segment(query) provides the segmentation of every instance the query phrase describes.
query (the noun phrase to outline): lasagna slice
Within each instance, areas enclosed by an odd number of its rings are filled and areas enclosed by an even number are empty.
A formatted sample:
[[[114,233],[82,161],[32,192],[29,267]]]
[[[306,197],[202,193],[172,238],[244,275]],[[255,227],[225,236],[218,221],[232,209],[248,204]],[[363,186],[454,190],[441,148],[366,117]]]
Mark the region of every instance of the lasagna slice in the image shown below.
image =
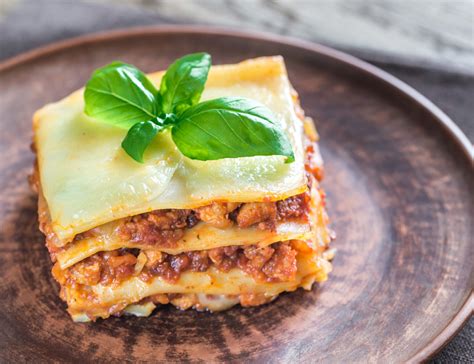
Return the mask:
[[[88,321],[126,313],[147,317],[158,304],[174,304],[177,308],[217,311],[239,304],[243,306],[257,306],[273,300],[281,293],[302,287],[309,290],[314,282],[324,282],[331,269],[329,243],[331,239],[320,180],[324,174],[317,144],[317,136],[312,120],[304,117],[296,94],[289,82],[282,57],[264,57],[229,65],[212,66],[202,99],[226,96],[249,97],[260,102],[272,110],[292,144],[296,162],[285,164],[282,156],[261,156],[201,162],[186,158],[177,149],[167,132],[158,135],[146,153],[146,164],[138,164],[119,147],[126,131],[107,124],[98,123],[84,114],[83,89],[79,90],[59,102],[47,105],[35,113],[33,123],[37,160],[32,181],[39,195],[39,224],[53,263],[53,274],[61,287],[60,296],[66,303],[74,321]],[[163,71],[148,76],[159,86]]]

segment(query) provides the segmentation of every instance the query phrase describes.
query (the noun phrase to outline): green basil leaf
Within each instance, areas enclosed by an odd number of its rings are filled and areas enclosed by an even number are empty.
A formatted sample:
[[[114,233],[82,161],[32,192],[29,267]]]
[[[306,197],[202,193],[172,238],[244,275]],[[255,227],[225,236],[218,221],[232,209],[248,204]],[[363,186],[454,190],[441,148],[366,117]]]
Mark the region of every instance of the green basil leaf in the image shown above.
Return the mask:
[[[141,121],[148,120],[159,115],[157,98],[159,94],[157,90],[147,78],[145,74],[135,67],[121,62],[114,62],[95,71],[86,85],[84,94],[85,104],[84,110],[86,114],[103,122],[109,123],[124,128],[128,128]]]
[[[173,126],[172,137],[179,150],[186,156],[190,158],[204,161],[209,160],[255,156],[282,155],[287,157],[286,162],[290,163],[294,161],[294,156],[291,145],[287,137],[278,125],[272,121],[276,119],[266,107],[253,100],[242,98],[225,97],[203,102],[189,108],[178,117],[178,122]]]
[[[143,154],[155,136],[169,126],[172,125],[176,118],[174,115],[163,115],[165,116],[156,118],[146,121],[142,121],[137,123],[129,129],[129,130],[121,145],[128,155],[138,162],[143,163]]]
[[[160,91],[162,99],[161,103],[162,111],[166,113],[174,112],[178,114],[187,108],[198,103],[204,88],[207,78],[211,63],[211,56],[206,53],[195,53],[183,57],[175,61],[168,69],[162,79],[160,87]]]

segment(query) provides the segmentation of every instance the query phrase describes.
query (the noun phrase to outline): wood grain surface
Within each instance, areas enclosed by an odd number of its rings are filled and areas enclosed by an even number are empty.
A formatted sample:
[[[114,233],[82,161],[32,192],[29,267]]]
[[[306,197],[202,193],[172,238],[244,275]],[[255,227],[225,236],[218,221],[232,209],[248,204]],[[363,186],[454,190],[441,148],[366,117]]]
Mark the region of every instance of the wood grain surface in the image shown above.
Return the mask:
[[[75,34],[133,25],[138,26],[161,23],[213,25],[288,35],[332,46],[366,57],[372,61],[389,60],[394,63],[453,70],[474,75],[474,9],[472,0],[415,0],[409,1],[389,0],[200,0],[52,0],[0,0],[0,33],[9,47],[0,48],[0,57],[10,56],[22,49],[40,45],[47,38],[51,41],[70,37]],[[12,44],[13,39],[21,40]]]
[[[434,106],[408,89],[403,92],[381,73],[358,61],[327,49],[244,36],[169,29],[122,33],[72,42],[68,45],[34,53],[0,65],[0,109],[2,130],[0,136],[0,180],[2,187],[0,195],[0,360],[9,362],[160,361],[211,362],[219,361],[326,362],[396,362],[425,360],[450,337],[472,310],[473,258],[472,246],[474,206],[472,161],[468,155],[470,144],[462,142],[462,136]],[[327,192],[332,225],[338,236],[334,245],[338,250],[330,280],[309,292],[299,291],[284,295],[271,304],[255,308],[236,308],[217,314],[182,312],[166,307],[158,310],[149,318],[114,318],[92,324],[73,324],[57,294],[57,287],[49,272],[51,266],[42,235],[38,232],[35,197],[26,183],[34,157],[29,150],[32,112],[44,104],[57,100],[83,85],[93,69],[115,59],[132,63],[147,71],[161,69],[178,56],[200,50],[211,52],[215,63],[235,62],[250,57],[277,54],[285,56],[291,82],[300,93],[303,109],[316,119],[326,166],[326,178],[323,185]]]

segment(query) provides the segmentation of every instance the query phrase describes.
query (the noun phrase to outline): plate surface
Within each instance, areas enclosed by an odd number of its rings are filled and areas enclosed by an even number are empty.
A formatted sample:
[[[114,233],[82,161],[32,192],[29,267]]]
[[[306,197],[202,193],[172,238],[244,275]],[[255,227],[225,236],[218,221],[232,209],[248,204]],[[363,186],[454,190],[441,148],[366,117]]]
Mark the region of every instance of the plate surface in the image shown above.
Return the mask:
[[[474,213],[473,176],[469,154],[471,146],[451,121],[426,99],[396,79],[361,61],[324,47],[287,39],[197,28],[164,27],[114,32],[67,41],[19,56],[0,65],[0,185],[0,357],[1,361],[132,361],[140,360],[205,362],[230,360],[286,362],[317,362],[418,361],[432,355],[453,335],[472,310],[471,292],[473,281],[472,217]],[[34,111],[46,103],[58,100],[84,84],[93,69],[116,59],[132,63],[147,71],[163,69],[174,59],[184,54],[204,50],[212,54],[214,64],[235,62],[251,57],[280,54],[285,57],[291,82],[299,93],[306,113],[315,119],[321,138],[322,153],[326,163],[326,175],[323,185],[328,195],[329,212],[337,238],[333,246],[338,249],[330,280],[308,292],[299,291],[283,295],[273,303],[257,308],[236,308],[217,314],[182,312],[168,307],[160,308],[149,318],[113,318],[91,324],[73,324],[57,294],[57,286],[50,274],[51,264],[37,225],[36,198],[26,183],[34,158],[29,148],[31,137],[31,118]]]

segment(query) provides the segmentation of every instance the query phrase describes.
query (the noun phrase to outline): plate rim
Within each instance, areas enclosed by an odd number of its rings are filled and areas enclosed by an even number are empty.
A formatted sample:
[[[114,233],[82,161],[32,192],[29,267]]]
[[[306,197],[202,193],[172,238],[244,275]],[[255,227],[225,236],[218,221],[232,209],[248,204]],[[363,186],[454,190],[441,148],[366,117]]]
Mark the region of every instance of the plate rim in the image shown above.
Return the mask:
[[[171,24],[120,28],[90,33],[50,43],[19,54],[0,61],[0,74],[22,64],[47,55],[86,44],[98,43],[132,36],[164,34],[184,34],[219,35],[263,41],[295,47],[334,59],[368,75],[410,98],[427,112],[432,115],[438,125],[462,150],[465,156],[472,161],[474,157],[474,147],[464,133],[451,118],[444,113],[439,107],[412,87],[389,73],[369,63],[349,54],[321,44],[292,37],[257,31],[244,31],[229,27]],[[458,311],[442,330],[429,342],[410,358],[407,362],[423,362],[428,360],[442,349],[458,333],[474,312],[474,293],[472,289]]]

